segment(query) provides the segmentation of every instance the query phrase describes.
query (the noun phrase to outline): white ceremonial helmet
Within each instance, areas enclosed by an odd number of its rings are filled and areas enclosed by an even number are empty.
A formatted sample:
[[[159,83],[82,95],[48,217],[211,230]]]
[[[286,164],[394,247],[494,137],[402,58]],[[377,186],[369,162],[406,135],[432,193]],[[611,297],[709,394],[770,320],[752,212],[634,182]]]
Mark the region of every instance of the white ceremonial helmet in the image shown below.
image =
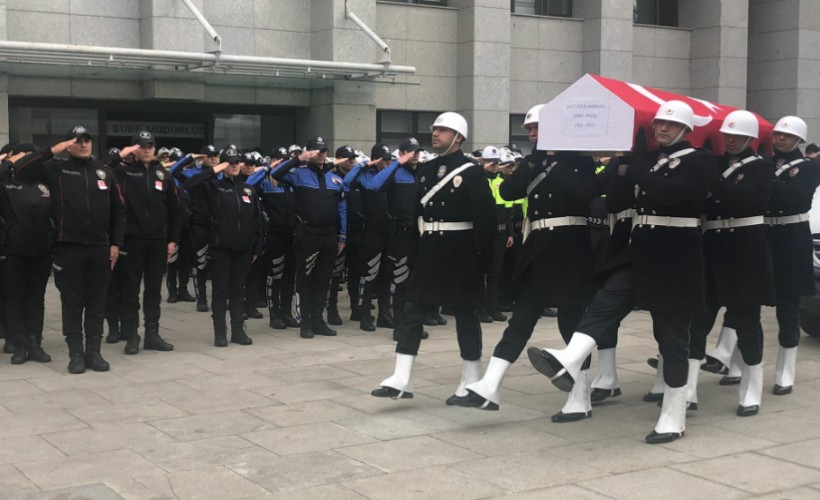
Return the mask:
[[[670,100],[660,106],[653,120],[663,120],[682,124],[691,130],[694,130],[694,113],[691,107],[683,101],[675,100]]]
[[[522,130],[527,130],[527,127],[531,125],[537,125],[539,122],[539,118],[540,112],[544,105],[540,104],[534,106],[526,113],[524,121],[521,126]]]
[[[800,138],[801,142],[805,142],[807,137],[807,125],[804,120],[796,116],[786,116],[778,120],[772,132],[779,132],[793,135]]]
[[[468,125],[466,119],[460,114],[453,112],[444,112],[438,116],[430,128],[431,133],[435,127],[442,127],[450,129],[458,133],[467,141],[468,135]]]
[[[746,110],[735,110],[727,115],[724,120],[720,129],[721,133],[744,136],[757,139],[759,135],[759,123],[757,117],[752,113]]]
[[[487,146],[482,150],[481,158],[486,161],[496,161],[496,162],[500,160],[500,156],[499,149],[494,146]]]

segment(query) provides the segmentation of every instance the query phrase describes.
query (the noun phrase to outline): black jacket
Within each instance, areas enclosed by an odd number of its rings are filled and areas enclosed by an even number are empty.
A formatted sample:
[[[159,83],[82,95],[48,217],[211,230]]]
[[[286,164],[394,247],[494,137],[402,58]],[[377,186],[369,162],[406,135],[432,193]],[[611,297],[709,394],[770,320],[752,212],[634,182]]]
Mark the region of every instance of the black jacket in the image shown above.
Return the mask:
[[[55,203],[55,218],[57,226],[56,242],[61,243],[72,243],[84,245],[106,245],[122,246],[124,238],[126,221],[124,196],[113,172],[93,159],[82,159],[71,157],[66,160],[54,158],[50,148],[43,151],[31,153],[22,158],[13,166],[19,179],[24,182],[40,181],[49,187]]]
[[[192,196],[200,196],[208,201],[208,206],[211,216],[213,233],[210,244],[215,248],[239,251],[250,251],[255,255],[260,255],[263,242],[263,224],[259,202],[256,191],[239,178],[235,179],[225,176],[218,180],[213,169],[209,168],[187,180],[183,187],[189,191]]]
[[[118,154],[108,166],[116,173],[125,194],[126,206],[126,237],[155,240],[160,239],[175,243],[179,242],[183,213],[179,194],[171,175],[155,160],[146,167],[137,161],[129,164],[122,163]]]
[[[0,228],[3,254],[31,256],[39,256],[51,254],[54,244],[55,228],[53,217],[53,206],[51,190],[45,184],[37,182],[22,182],[14,177],[10,169],[10,163],[5,162],[0,168],[0,183],[7,203],[4,207],[4,216]]]

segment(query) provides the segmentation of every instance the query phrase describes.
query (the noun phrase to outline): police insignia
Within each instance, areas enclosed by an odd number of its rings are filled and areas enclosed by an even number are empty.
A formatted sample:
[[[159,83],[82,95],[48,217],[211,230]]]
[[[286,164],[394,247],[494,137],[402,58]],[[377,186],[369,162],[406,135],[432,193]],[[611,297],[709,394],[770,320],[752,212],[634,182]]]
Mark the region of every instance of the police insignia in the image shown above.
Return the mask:
[[[441,165],[438,170],[437,173],[437,178],[441,179],[445,174],[446,172],[446,165]]]
[[[252,191],[251,189],[246,187],[246,188],[243,189],[244,193],[248,196],[252,195]]]
[[[38,184],[37,188],[41,191],[42,195],[42,197],[50,197],[50,191],[46,185],[44,184]]]
[[[669,161],[669,169],[673,169],[680,165],[681,161],[679,158],[673,158],[673,159]]]
[[[781,167],[786,163],[785,159],[778,159],[776,163],[776,167]]]
[[[739,162],[739,159],[735,157],[733,157],[729,159],[728,164],[731,168]]]
[[[453,179],[453,183],[454,187],[458,188],[462,183],[463,182],[463,178],[461,176],[457,176]]]
[[[164,180],[165,176],[164,172],[160,170],[157,170],[156,173],[157,178],[161,180]]]
[[[793,177],[798,174],[799,170],[799,167],[795,167],[789,170],[789,176],[792,177]]]
[[[337,177],[333,177],[331,180],[332,183],[337,185],[341,185],[342,184],[342,180],[341,179]]]
[[[97,175],[99,179],[104,180],[106,179],[106,175],[105,171],[101,169],[97,169],[96,171],[96,175]]]
[[[426,177],[424,176],[422,176],[419,181],[421,182],[419,183],[424,183],[426,181]]]
[[[741,182],[744,177],[744,175],[745,174],[741,173],[740,174],[739,173],[735,179],[735,183]]]

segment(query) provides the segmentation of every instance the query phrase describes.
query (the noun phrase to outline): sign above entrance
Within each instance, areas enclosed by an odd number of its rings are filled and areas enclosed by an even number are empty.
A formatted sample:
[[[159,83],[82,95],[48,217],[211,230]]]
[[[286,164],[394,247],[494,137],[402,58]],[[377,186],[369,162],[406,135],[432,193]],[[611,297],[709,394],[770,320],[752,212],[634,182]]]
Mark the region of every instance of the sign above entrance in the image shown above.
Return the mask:
[[[196,123],[147,122],[131,121],[108,121],[106,127],[108,136],[132,136],[141,131],[146,130],[159,139],[168,138],[182,138],[205,139],[206,133],[204,124]]]

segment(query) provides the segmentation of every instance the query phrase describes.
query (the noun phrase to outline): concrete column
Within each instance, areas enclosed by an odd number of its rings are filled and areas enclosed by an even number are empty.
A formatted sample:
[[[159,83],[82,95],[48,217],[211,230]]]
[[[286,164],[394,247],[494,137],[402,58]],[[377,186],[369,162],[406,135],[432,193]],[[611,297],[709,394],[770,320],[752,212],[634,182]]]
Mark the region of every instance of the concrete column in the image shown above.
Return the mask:
[[[0,73],[0,146],[9,143],[9,132],[10,128],[9,123],[8,88],[8,76],[4,73]],[[6,22],[6,0],[0,0],[0,40],[7,40]]]
[[[746,106],[747,67],[749,12],[749,2],[745,0],[679,0],[679,14],[680,26],[692,28],[692,37],[690,71],[690,87],[693,96],[742,108]]]
[[[628,81],[632,79],[633,11],[633,0],[585,0],[581,2],[574,2],[575,11],[572,16],[584,18],[582,48],[583,52],[582,63],[583,72]]]

